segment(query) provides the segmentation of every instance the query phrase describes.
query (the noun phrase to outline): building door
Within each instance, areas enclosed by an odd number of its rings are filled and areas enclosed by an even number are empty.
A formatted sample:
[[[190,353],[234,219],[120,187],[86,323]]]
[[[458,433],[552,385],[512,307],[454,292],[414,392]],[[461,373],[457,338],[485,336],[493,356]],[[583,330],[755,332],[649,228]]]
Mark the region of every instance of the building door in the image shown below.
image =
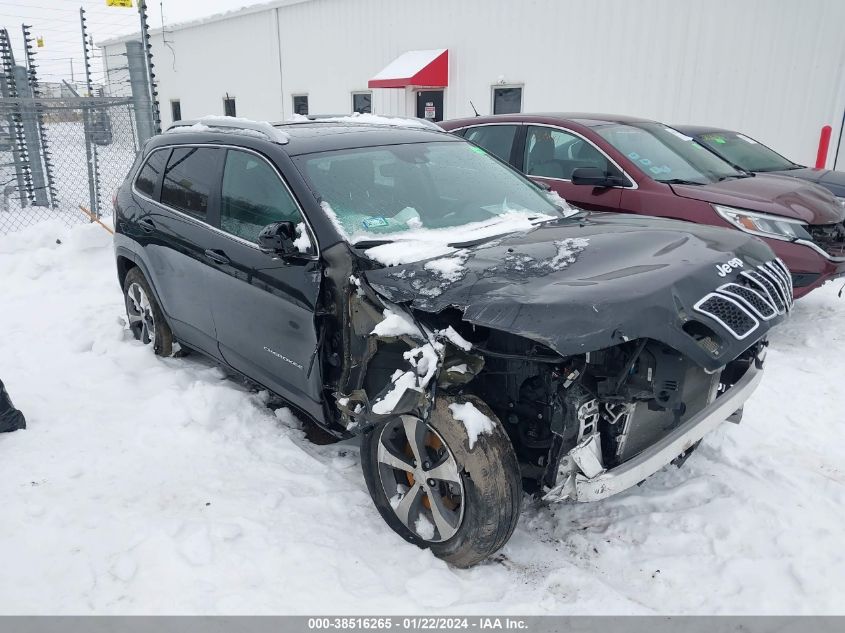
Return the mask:
[[[426,90],[417,92],[416,117],[422,118],[435,122],[443,120],[444,90]]]

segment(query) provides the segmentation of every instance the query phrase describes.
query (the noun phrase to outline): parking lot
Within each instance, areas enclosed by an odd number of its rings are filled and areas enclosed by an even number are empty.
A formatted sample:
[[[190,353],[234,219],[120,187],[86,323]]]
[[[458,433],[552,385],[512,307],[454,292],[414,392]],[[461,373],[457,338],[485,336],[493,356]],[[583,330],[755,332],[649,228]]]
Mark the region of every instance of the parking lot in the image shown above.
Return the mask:
[[[269,410],[265,393],[253,393],[199,357],[159,359],[130,337],[116,278],[110,236],[94,224],[71,228],[48,224],[0,237],[0,374],[30,423],[27,431],[0,436],[0,561],[0,611],[4,613],[365,613],[369,612],[518,613],[841,613],[845,568],[840,529],[845,519],[845,427],[842,423],[845,319],[839,284],[830,284],[797,303],[791,319],[773,333],[765,379],[747,406],[741,425],[723,424],[679,470],[670,466],[637,488],[602,502],[545,506],[529,500],[514,536],[495,558],[470,570],[459,570],[403,542],[374,512],[360,472],[356,444],[313,445],[288,409]]]

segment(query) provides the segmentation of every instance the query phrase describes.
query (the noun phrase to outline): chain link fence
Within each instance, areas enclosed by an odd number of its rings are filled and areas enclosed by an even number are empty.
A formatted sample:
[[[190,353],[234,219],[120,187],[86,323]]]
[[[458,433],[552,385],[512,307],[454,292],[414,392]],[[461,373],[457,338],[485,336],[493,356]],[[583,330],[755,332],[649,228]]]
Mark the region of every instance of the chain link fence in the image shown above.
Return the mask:
[[[0,98],[0,234],[9,233],[46,220],[55,219],[69,225],[110,214],[113,196],[128,172],[140,148],[133,105],[131,99],[103,97],[43,98],[5,98]]]

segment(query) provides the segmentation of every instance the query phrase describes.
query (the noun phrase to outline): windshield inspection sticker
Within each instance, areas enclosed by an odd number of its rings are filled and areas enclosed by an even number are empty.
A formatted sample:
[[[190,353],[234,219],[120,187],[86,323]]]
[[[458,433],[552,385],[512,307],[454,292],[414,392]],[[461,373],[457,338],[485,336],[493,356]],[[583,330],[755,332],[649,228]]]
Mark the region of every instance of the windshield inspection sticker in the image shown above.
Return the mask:
[[[376,216],[374,217],[370,217],[362,220],[362,225],[364,229],[368,229],[380,227],[385,227],[389,225],[387,219],[382,216]]]

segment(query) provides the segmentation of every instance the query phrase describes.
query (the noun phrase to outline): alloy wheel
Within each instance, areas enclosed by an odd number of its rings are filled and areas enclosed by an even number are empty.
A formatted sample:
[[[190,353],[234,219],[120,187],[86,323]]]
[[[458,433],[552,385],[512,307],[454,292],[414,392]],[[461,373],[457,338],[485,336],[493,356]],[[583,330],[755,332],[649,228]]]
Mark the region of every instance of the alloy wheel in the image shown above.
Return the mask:
[[[155,346],[156,334],[156,327],[154,314],[152,305],[143,287],[138,283],[131,283],[127,292],[127,300],[126,304],[129,321],[129,327],[142,343]]]
[[[443,542],[454,536],[460,527],[464,512],[464,486],[456,459],[440,435],[430,426],[413,416],[403,415],[384,425],[379,436],[377,450],[378,471],[383,489],[397,518],[411,531],[427,542]]]

